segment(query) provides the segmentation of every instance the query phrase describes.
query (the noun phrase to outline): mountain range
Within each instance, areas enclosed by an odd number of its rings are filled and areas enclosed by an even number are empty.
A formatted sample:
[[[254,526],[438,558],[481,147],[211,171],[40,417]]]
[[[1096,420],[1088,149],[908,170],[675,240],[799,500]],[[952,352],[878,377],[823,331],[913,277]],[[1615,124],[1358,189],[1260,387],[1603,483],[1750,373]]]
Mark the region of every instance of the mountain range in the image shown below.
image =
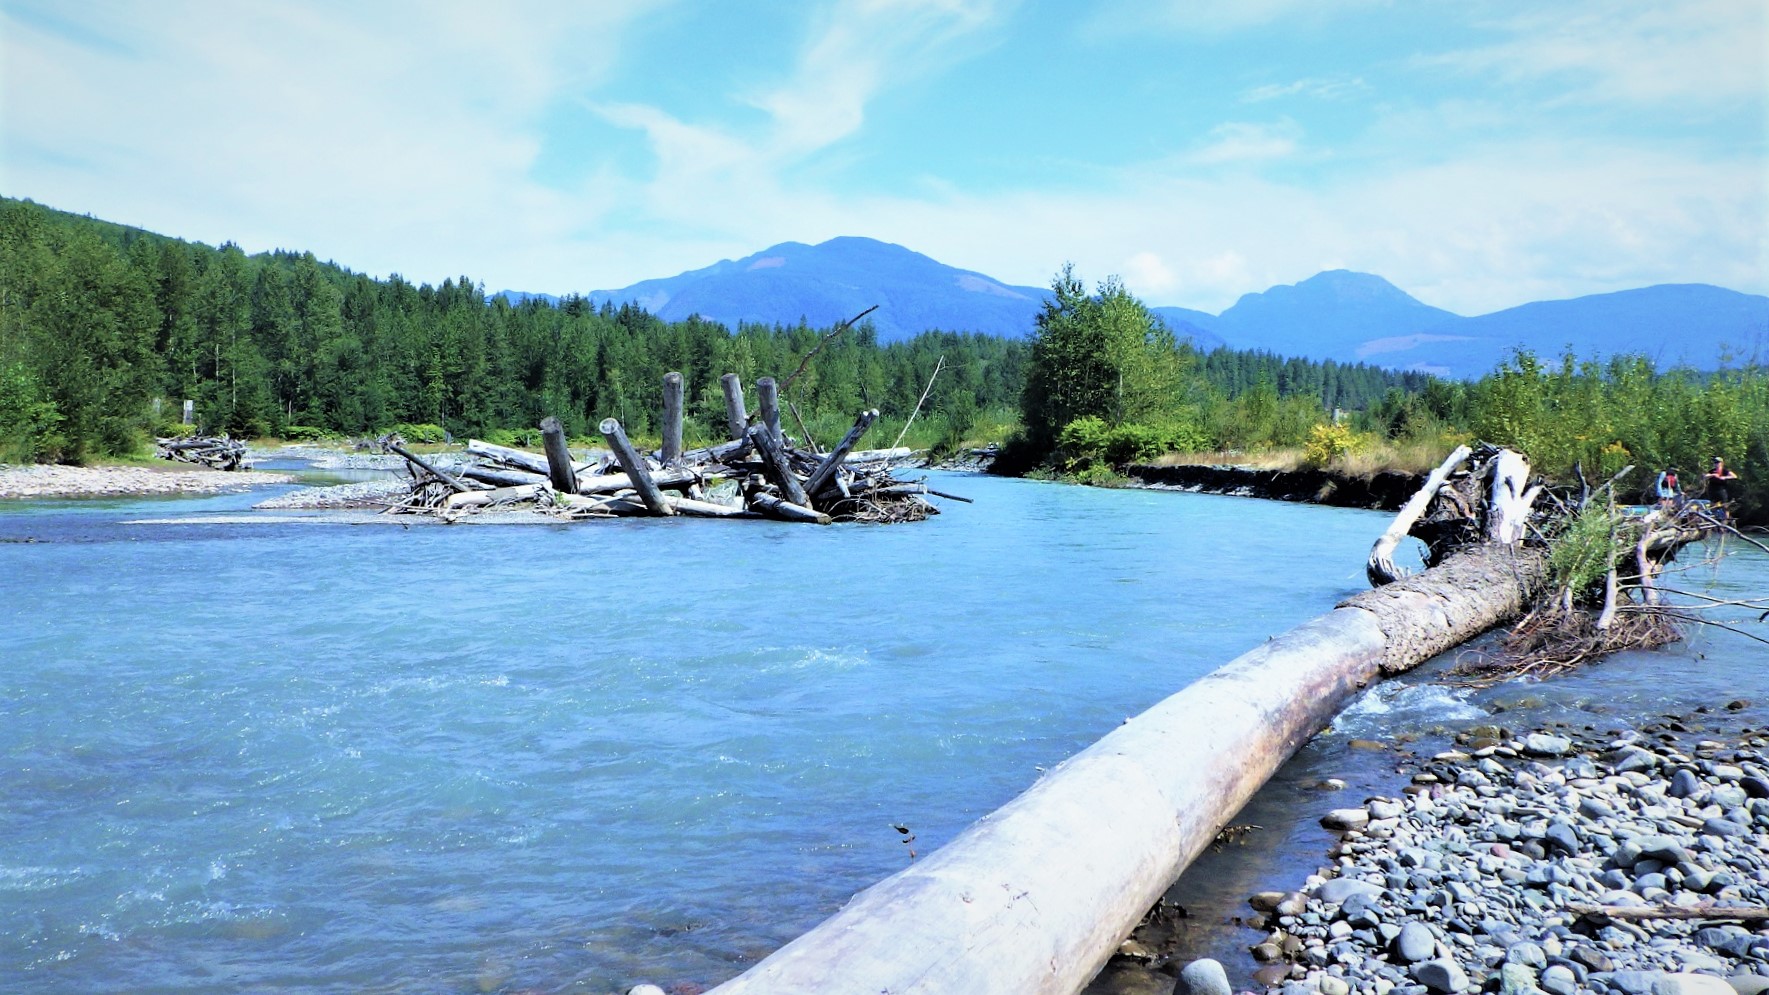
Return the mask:
[[[1535,302],[1483,315],[1465,316],[1424,304],[1377,275],[1334,269],[1295,283],[1245,295],[1219,314],[1176,306],[1151,307],[1176,332],[1203,350],[1222,346],[1344,362],[1361,362],[1463,378],[1483,375],[1518,346],[1551,358],[1570,348],[1580,359],[1626,352],[1645,353],[1663,366],[1684,363],[1711,370],[1724,354],[1769,360],[1769,298],[1702,284],[1661,285],[1565,300]],[[877,304],[870,318],[881,342],[897,341],[933,328],[1017,337],[1030,335],[1048,289],[1007,284],[975,271],[957,269],[898,245],[860,237],[839,237],[813,246],[789,241],[738,260],[724,260],[702,269],[583,295],[596,305],[634,303],[668,321],[696,315],[734,327],[743,322],[831,326]],[[503,290],[512,301],[550,296]]]

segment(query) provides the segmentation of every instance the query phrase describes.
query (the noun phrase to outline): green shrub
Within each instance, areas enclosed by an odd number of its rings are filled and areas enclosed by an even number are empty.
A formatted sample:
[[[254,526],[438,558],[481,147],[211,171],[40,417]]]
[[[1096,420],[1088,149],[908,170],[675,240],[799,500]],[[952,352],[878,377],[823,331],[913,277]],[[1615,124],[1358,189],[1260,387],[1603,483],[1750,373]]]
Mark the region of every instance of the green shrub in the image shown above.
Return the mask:
[[[408,443],[423,444],[439,444],[447,441],[447,434],[441,426],[428,423],[401,423],[394,426],[392,431],[405,439]]]
[[[329,434],[323,429],[313,426],[291,425],[285,427],[281,434],[284,441],[297,442],[310,442],[324,440]]]
[[[537,448],[542,444],[539,429],[521,428],[502,428],[489,430],[484,437],[485,441],[496,445],[513,448]]]
[[[1348,425],[1321,423],[1312,427],[1303,449],[1303,456],[1306,463],[1317,468],[1324,468],[1348,455],[1366,448],[1370,440],[1354,431]]]
[[[1170,451],[1203,449],[1207,439],[1203,432],[1189,423],[1178,422],[1159,425],[1132,423],[1109,425],[1096,415],[1074,419],[1062,428],[1058,440],[1058,459],[1067,472],[1077,474],[1096,465],[1115,467],[1149,460]]]

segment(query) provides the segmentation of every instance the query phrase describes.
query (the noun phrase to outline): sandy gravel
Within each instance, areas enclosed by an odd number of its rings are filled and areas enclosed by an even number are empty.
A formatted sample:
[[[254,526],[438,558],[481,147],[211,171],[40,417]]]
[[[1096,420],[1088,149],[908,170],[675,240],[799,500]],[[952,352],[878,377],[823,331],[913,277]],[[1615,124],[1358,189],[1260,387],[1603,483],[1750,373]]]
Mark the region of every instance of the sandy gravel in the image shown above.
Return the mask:
[[[242,489],[259,485],[293,483],[295,478],[287,474],[255,471],[222,471],[195,469],[167,469],[127,466],[84,467],[53,465],[0,465],[0,499],[22,499],[119,495],[149,495],[187,493],[211,493]]]

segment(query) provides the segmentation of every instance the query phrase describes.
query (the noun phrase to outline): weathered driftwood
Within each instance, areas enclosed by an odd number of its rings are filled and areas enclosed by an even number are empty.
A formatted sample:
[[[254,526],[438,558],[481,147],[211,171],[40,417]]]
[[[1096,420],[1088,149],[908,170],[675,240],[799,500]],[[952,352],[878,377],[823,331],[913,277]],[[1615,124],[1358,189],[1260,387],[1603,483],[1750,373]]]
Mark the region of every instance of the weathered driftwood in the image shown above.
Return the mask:
[[[1449,555],[1443,565],[1351,599],[1328,614],[1283,633],[1146,711],[1054,769],[1013,802],[979,820],[949,844],[856,896],[841,911],[715,991],[715,995],[890,992],[895,995],[1075,993],[1090,980],[1140,918],[1271,774],[1369,683],[1478,634],[1526,602],[1544,577],[1543,557],[1530,549],[1482,549]]]
[[[248,448],[245,442],[222,436],[216,438],[158,439],[156,443],[156,454],[159,458],[200,465],[223,471],[235,471],[248,466]]]
[[[1458,446],[1430,475],[1420,489],[1400,510],[1394,521],[1373,546],[1366,565],[1367,578],[1373,587],[1391,583],[1406,575],[1405,571],[1398,569],[1393,562],[1393,555],[1401,540],[1405,538],[1423,514],[1452,471],[1473,453],[1467,446]]]
[[[627,438],[618,420],[609,417],[600,423],[600,430],[626,472],[634,489],[645,506],[653,515],[670,516],[675,513],[674,508],[668,503],[652,477],[648,467]]]
[[[879,416],[876,408],[861,413],[854,425],[838,444],[823,460],[806,483],[805,490],[812,495],[819,494],[832,483],[844,459]]]
[[[543,483],[497,488],[489,490],[454,493],[444,500],[443,507],[450,510],[472,507],[485,507],[518,502],[536,500],[550,488],[548,484]]]
[[[1530,511],[1543,489],[1541,484],[1528,484],[1530,469],[1522,455],[1510,450],[1501,450],[1490,463],[1490,487],[1487,498],[1487,538],[1490,543],[1508,544],[1520,542],[1525,534]]]
[[[663,408],[662,439],[660,459],[665,466],[672,466],[681,460],[683,445],[683,413],[684,383],[682,374],[672,371],[664,375],[662,385]]]
[[[526,471],[492,469],[481,466],[467,466],[462,468],[460,475],[463,479],[486,483],[499,487],[523,486],[533,484],[551,484],[547,475],[530,473]]]
[[[546,477],[550,476],[550,469],[545,456],[494,444],[479,439],[470,439],[465,449],[469,455],[492,461],[527,472]],[[578,474],[599,472],[602,463],[598,460],[572,463],[573,472]]]
[[[632,479],[623,469],[614,473],[579,478],[577,494],[608,494],[635,487]],[[654,486],[662,489],[688,488],[700,481],[699,475],[688,469],[677,467],[647,471]]]
[[[570,494],[577,493],[577,481],[564,430],[557,418],[549,415],[540,422],[544,454],[547,462],[549,479],[555,491]]]
[[[727,428],[731,439],[738,440],[745,438],[748,422],[741,379],[735,374],[726,373],[721,378],[721,385],[726,405]]]
[[[762,377],[757,382],[758,407],[760,420],[783,448],[786,444],[780,421],[778,389],[777,383],[773,377]]]
[[[767,477],[780,491],[787,503],[802,507],[809,507],[811,503],[806,494],[806,489],[792,469],[782,448],[772,434],[764,426],[758,425],[749,429],[749,438],[761,456]]]
[[[831,516],[805,506],[792,503],[772,495],[759,493],[749,497],[749,503],[759,511],[767,516],[787,521],[826,525],[832,523]]]
[[[415,455],[397,443],[390,443],[389,448],[412,464],[429,473],[456,492],[465,492],[473,489],[470,486],[453,476],[443,471],[424,459]]]

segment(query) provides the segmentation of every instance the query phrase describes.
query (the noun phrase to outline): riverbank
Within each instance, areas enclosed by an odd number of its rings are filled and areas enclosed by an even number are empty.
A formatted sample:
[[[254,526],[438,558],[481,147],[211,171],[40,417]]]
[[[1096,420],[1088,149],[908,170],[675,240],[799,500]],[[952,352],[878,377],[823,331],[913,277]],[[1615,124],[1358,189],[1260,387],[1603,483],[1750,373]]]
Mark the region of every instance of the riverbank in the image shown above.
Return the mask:
[[[1424,479],[1422,475],[1396,470],[1383,470],[1364,477],[1321,468],[1269,469],[1229,465],[1181,464],[1174,465],[1130,464],[1123,471],[1131,486],[1152,489],[1251,497],[1354,508],[1395,511],[1417,492]]]
[[[1481,990],[1520,995],[1668,995],[1672,992],[1756,995],[1769,990],[1769,728],[1751,719],[1751,702],[1737,700],[1676,713],[1631,729],[1555,722],[1524,734],[1490,725],[1464,729],[1452,748],[1424,757],[1403,756],[1395,775],[1406,787],[1319,812],[1321,824],[1336,834],[1319,870],[1288,890],[1254,893],[1241,930],[1259,967],[1239,982],[1284,995],[1442,995]],[[1146,957],[1183,925],[1184,911],[1158,909],[1125,946]],[[1162,991],[1164,972],[1152,971],[1112,990]],[[1221,968],[1191,968],[1196,977],[1216,977]]]
[[[282,473],[255,471],[225,471],[190,469],[168,462],[163,466],[128,466],[124,465],[74,466],[40,464],[28,465],[0,464],[0,499],[34,499],[218,493],[264,485],[293,483],[295,477]]]

